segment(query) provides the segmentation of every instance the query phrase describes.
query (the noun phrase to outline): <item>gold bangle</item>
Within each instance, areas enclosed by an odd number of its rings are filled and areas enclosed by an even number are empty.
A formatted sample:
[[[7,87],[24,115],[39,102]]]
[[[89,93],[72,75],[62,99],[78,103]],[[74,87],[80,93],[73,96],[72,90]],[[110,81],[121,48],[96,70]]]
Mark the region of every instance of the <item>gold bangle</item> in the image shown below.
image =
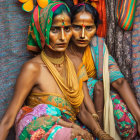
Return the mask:
[[[92,129],[93,134],[98,138],[100,139],[98,140],[105,139],[110,140],[114,140],[112,137],[101,129],[95,130],[97,129],[93,130]]]
[[[99,121],[99,116],[98,115],[93,113],[94,114],[91,114],[93,118],[97,121]]]

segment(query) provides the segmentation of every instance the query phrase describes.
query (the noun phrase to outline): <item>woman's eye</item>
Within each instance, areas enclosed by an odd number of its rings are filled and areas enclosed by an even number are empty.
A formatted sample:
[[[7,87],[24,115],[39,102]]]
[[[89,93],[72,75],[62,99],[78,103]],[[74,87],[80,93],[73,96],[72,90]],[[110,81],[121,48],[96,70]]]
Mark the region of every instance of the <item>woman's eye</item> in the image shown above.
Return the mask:
[[[94,28],[91,26],[87,26],[85,27],[87,31],[90,31]]]
[[[67,32],[68,32],[72,29],[70,27],[66,27],[63,29]]]
[[[74,30],[81,30],[81,26],[75,25],[73,27]]]
[[[51,28],[51,30],[53,33],[57,33],[58,31],[58,29],[56,28]]]

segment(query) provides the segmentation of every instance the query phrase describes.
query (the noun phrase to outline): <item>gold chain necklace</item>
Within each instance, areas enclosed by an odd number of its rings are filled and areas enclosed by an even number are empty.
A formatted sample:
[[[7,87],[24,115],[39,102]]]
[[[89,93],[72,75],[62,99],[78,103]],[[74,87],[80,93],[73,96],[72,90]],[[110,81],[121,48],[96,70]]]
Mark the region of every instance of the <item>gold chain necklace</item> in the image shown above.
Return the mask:
[[[41,54],[41,58],[42,60],[45,64],[48,69],[51,73],[58,85],[62,92],[66,98],[70,103],[76,110],[77,112],[79,111],[79,107],[83,101],[84,96],[82,88],[79,88],[79,85],[77,77],[75,70],[75,68],[73,64],[69,58],[65,54],[66,68],[66,74],[67,74],[66,76],[67,84],[64,83],[64,80],[55,67],[52,63],[48,60],[44,51],[42,51]]]
[[[58,64],[62,64],[63,63],[65,58],[63,54],[60,58],[54,58],[47,55],[46,54],[44,51],[45,54],[45,57],[52,63],[57,65]]]

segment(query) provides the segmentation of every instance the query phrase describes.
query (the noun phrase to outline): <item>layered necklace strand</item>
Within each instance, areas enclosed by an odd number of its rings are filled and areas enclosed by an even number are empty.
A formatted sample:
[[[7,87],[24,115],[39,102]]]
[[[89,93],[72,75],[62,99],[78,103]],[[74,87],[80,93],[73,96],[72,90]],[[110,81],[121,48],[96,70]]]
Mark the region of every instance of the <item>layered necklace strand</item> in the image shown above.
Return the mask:
[[[54,58],[47,55],[46,54],[46,58],[52,63],[56,65],[59,64],[57,65],[61,65],[64,61],[65,58],[63,54],[62,56],[58,58]]]
[[[65,58],[65,54],[58,58],[54,58],[47,55],[46,55],[45,51],[43,51],[45,55],[45,56],[54,66],[62,77],[64,81],[64,82],[67,86],[67,81],[66,83],[67,79],[66,68],[65,60],[64,62]]]
[[[79,107],[83,101],[84,96],[83,91],[83,90],[79,88],[79,85],[77,77],[74,66],[70,59],[69,59],[67,55],[65,55],[65,58],[66,68],[65,68],[67,76],[65,77],[67,82],[67,84],[64,83],[64,79],[61,74],[60,74],[52,63],[47,59],[46,54],[43,50],[41,53],[41,58],[42,60],[45,64],[48,69],[49,70],[56,81],[59,87],[64,95],[70,103],[76,110],[77,113],[79,111]]]

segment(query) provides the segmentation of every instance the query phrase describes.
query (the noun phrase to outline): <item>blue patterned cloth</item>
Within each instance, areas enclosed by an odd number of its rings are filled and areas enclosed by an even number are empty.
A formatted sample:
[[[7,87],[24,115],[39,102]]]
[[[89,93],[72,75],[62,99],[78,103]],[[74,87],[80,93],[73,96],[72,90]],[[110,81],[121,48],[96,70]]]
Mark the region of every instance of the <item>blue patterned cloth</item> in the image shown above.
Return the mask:
[[[97,81],[100,80],[102,81],[103,79],[103,60],[105,52],[105,43],[104,39],[99,37],[95,36],[92,40],[90,44],[91,50],[92,55],[95,66],[96,71],[96,75],[97,75],[96,79],[94,79],[90,78],[87,83],[91,97],[92,98],[93,98],[93,94],[92,96],[94,89],[94,87]],[[124,78],[124,77],[119,68],[113,57],[110,54],[109,56],[109,69],[110,81],[111,83],[120,78]]]
[[[136,123],[132,115],[129,111],[127,107],[123,101],[120,97],[119,94],[111,90],[111,92],[110,90],[113,105],[115,122],[116,128],[117,128],[120,135],[120,136],[125,137],[132,135],[133,138],[136,134]],[[94,96],[94,87],[96,83],[100,80],[101,82],[103,79],[103,60],[105,52],[105,43],[103,38],[98,38],[100,37],[95,36],[91,42],[90,47],[91,45],[91,51],[94,62],[95,65],[97,78],[96,79],[90,78],[88,80],[87,84],[89,91],[90,96],[93,101],[94,101],[93,94]],[[122,78],[124,77],[112,56],[110,54],[109,57],[109,71],[110,83],[111,83],[120,78]],[[116,104],[115,102],[116,98],[118,102],[121,102],[121,104],[118,103],[116,108]],[[121,112],[121,115],[117,115],[120,114]]]

